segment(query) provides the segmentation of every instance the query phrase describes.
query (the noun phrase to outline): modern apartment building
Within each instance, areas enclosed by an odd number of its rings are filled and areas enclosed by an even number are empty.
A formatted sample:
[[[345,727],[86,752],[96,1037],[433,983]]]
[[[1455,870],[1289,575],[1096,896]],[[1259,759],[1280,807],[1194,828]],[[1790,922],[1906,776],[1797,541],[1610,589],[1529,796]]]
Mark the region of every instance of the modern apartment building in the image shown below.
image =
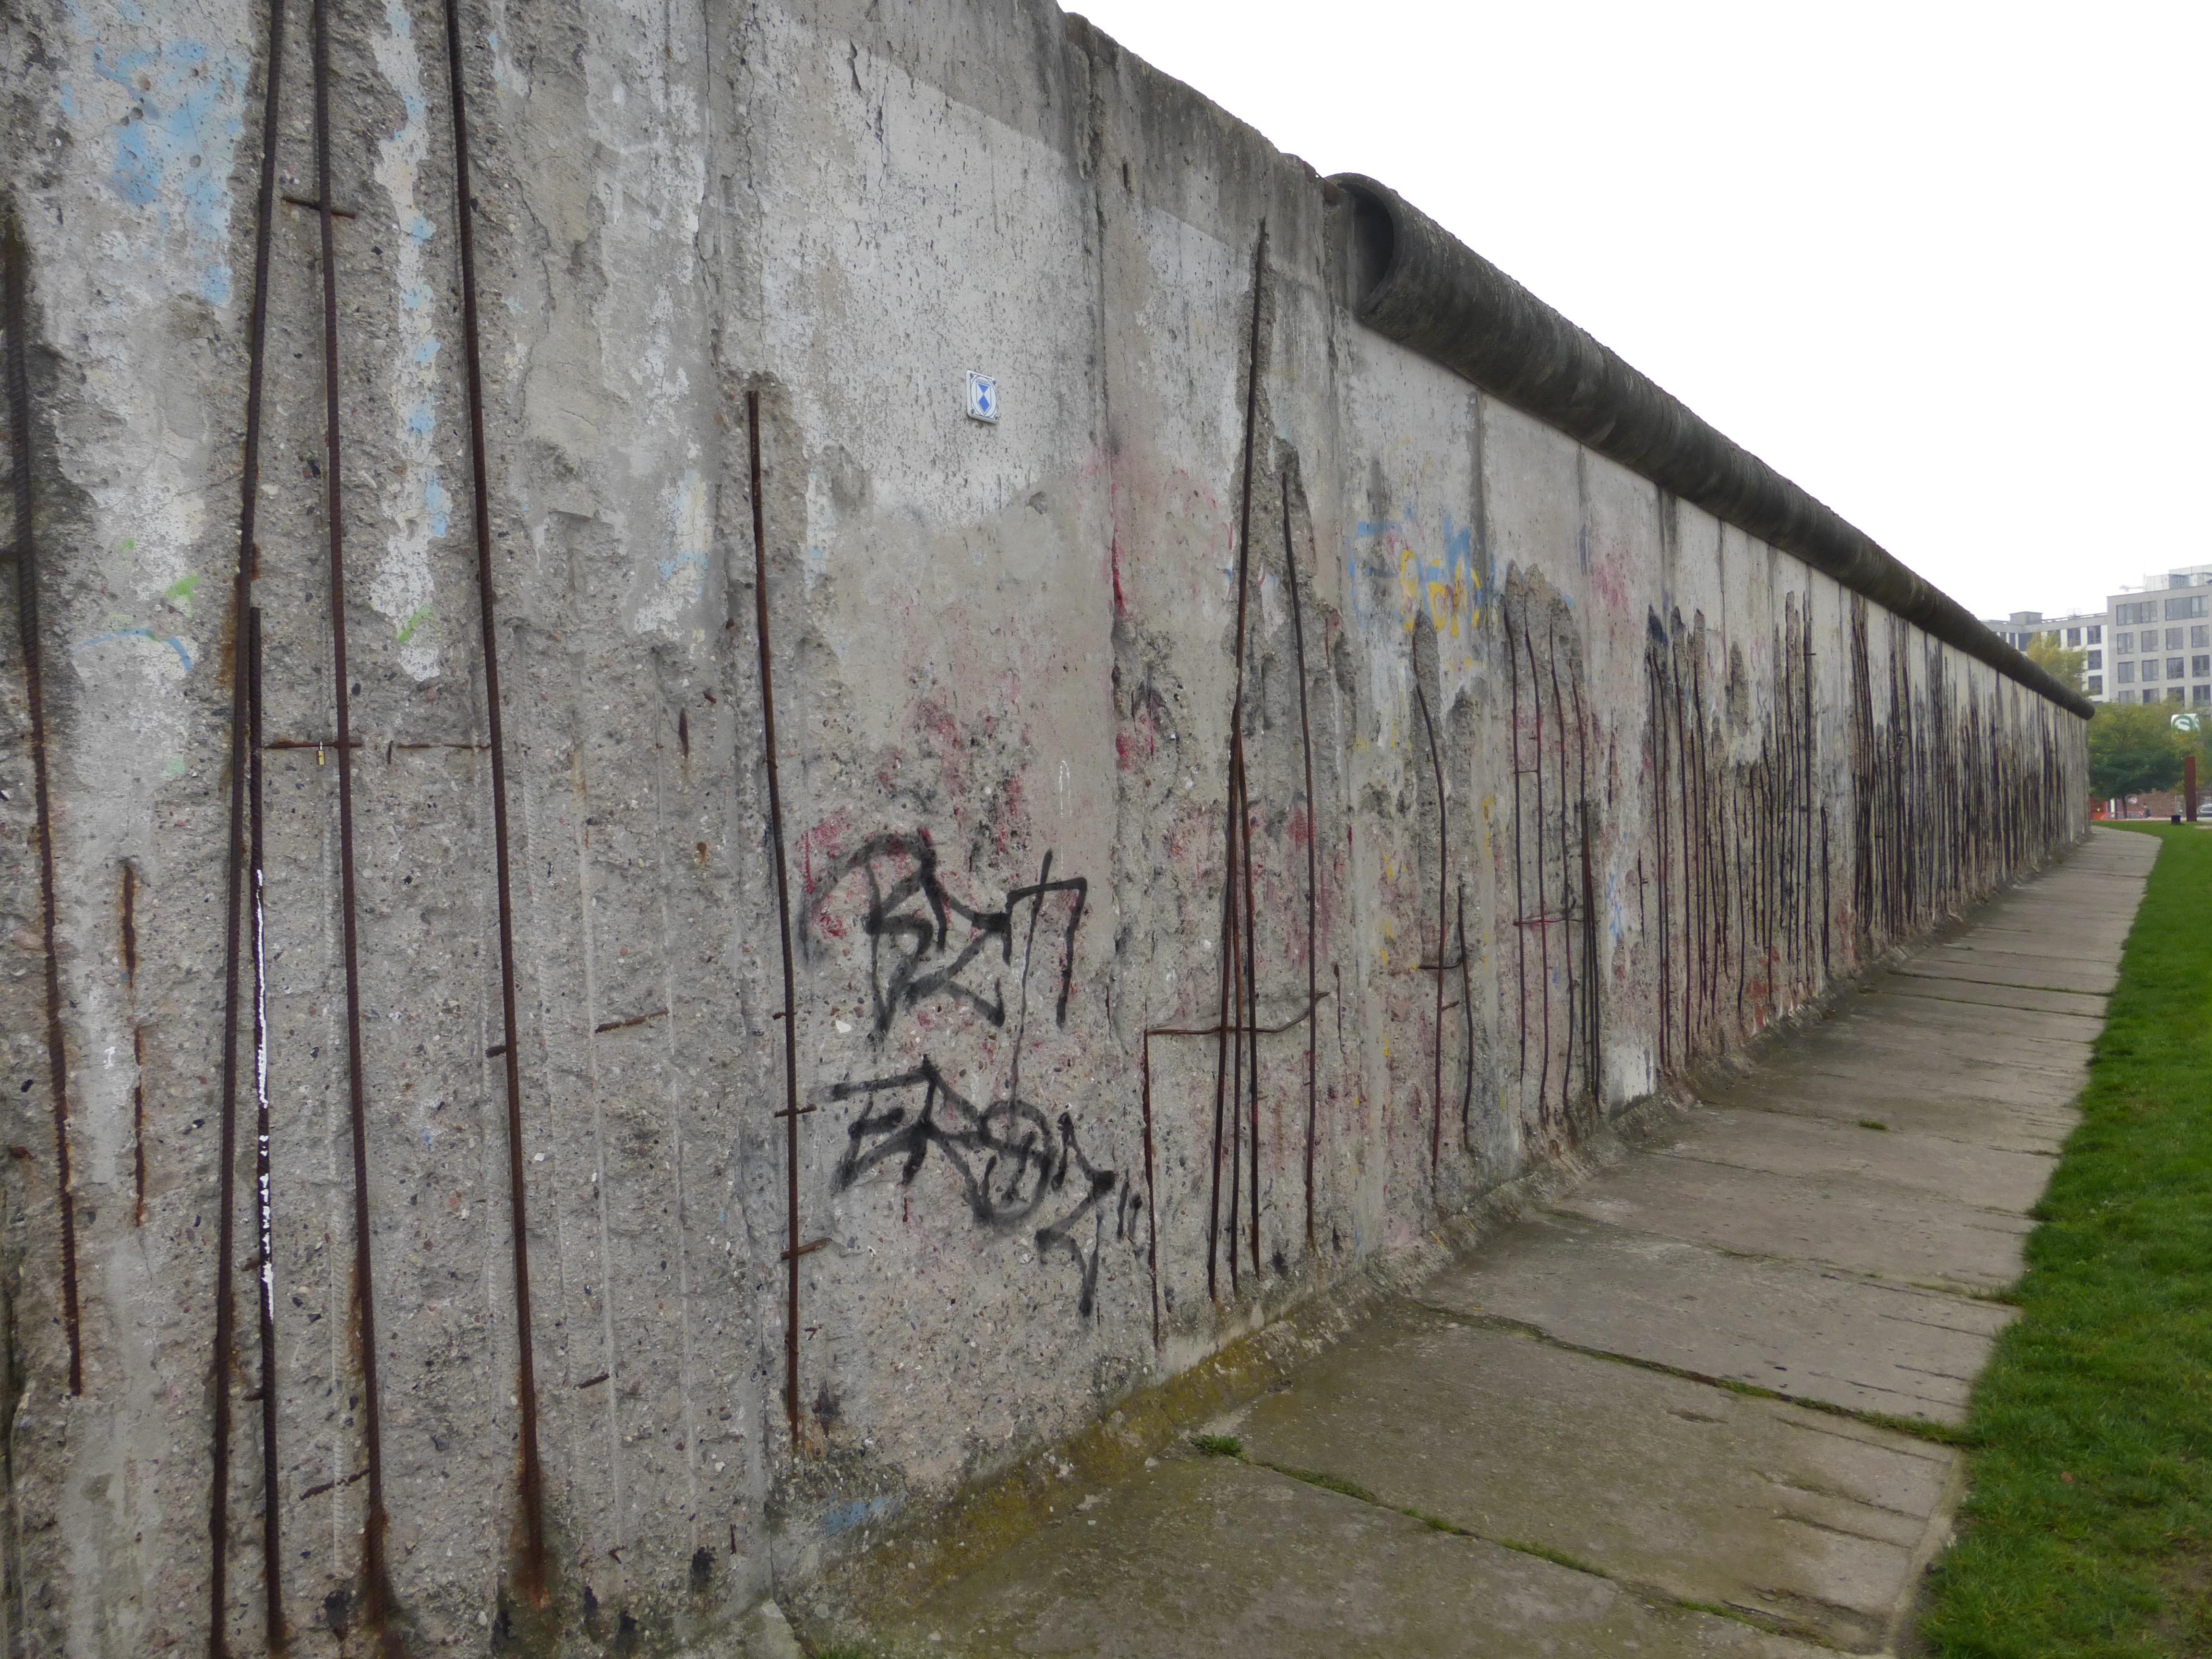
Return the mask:
[[[2107,601],[2108,671],[2104,701],[2212,704],[2212,565],[2198,565],[2148,577],[2142,589],[2115,593]]]
[[[2062,647],[2085,651],[2083,691],[2091,701],[2111,701],[2106,688],[2110,678],[2106,664],[2108,614],[2101,611],[2047,617],[2038,611],[2018,611],[2002,620],[1984,619],[1984,625],[2010,644],[2024,651],[2040,636],[2052,635]]]
[[[2038,611],[2017,611],[2002,619],[1984,619],[1984,626],[2022,651],[2044,636],[2068,648],[2084,651],[2082,691],[2092,702],[2212,703],[2212,562],[2149,574],[2140,586],[2110,595],[2103,611],[2047,617]]]

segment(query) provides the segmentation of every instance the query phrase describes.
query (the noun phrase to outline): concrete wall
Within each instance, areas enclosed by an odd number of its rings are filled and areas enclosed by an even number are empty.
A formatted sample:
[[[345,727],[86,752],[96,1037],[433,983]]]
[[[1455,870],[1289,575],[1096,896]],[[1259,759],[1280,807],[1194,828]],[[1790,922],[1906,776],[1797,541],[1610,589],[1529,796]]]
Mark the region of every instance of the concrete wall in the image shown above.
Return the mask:
[[[483,650],[443,15],[422,0],[334,0],[330,32],[368,1219],[373,1270],[358,1284],[334,734],[319,263],[305,6],[293,5],[283,77],[254,600],[263,611],[275,1514],[295,1649],[365,1639],[364,1523],[383,1498],[392,1630],[412,1647],[701,1640],[771,1584],[800,1582],[1451,1215],[2082,833],[2079,722],[1948,647],[1382,338],[1346,310],[1333,191],[1253,132],[1042,2],[463,4],[520,1006],[521,1151],[550,1601],[534,1602],[520,1473],[521,1414]],[[31,731],[18,653],[0,731],[11,1651],[136,1654],[207,1639],[212,1436],[228,1389],[225,1619],[232,1646],[265,1643],[263,1380],[255,1310],[252,1024],[234,1124],[235,1355],[216,1353],[233,615],[267,17],[248,0],[1,0],[9,209],[21,218],[28,306],[9,344],[25,366],[73,1239],[66,1252]],[[802,1243],[796,1437],[784,1412],[787,1214],[780,939],[757,665],[747,394],[757,392],[785,848],[791,874]],[[1222,1024],[1224,887],[1256,965],[1233,1042]],[[1249,878],[1225,863],[1239,662]],[[360,1304],[374,1312],[380,1440],[370,1477]],[[964,418],[963,374],[995,375],[1003,416]]]

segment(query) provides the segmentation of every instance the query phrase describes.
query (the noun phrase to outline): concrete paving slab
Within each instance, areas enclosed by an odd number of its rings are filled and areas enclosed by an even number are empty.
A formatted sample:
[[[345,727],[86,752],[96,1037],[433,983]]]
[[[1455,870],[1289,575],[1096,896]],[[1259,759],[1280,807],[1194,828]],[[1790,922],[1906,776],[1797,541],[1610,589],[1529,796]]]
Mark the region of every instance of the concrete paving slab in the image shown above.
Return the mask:
[[[1821,1047],[1808,1042],[1776,1055],[1761,1065],[1755,1076],[1778,1084],[1832,1079],[1889,1091],[1900,1098],[1935,1102],[1999,1103],[2028,1110],[2070,1110],[2081,1087],[2080,1079],[2042,1068],[2011,1066],[1954,1056],[1932,1043],[1905,1060],[1894,1053],[1873,1053],[1856,1046]]]
[[[1386,1508],[1230,1458],[1174,1457],[1107,1496],[1094,1510],[1047,1528],[908,1613],[885,1620],[870,1634],[886,1654],[950,1659],[1074,1655],[1131,1659],[1219,1654],[1237,1659],[1545,1659],[1689,1658],[1812,1659],[1820,1650],[1729,1620],[1645,1599],[1608,1579],[1479,1539],[1455,1536]]]
[[[1933,1023],[1948,1022],[1966,1029],[2039,1042],[2092,1044],[2108,1012],[2107,1000],[2099,997],[2076,1009],[2028,1009],[2011,1004],[1946,994],[1950,987],[1933,980],[1894,981],[1838,1004],[1826,1024],[1879,1013]]]
[[[1899,1282],[1994,1291],[2011,1285],[2023,1270],[2021,1243],[2033,1224],[2019,1216],[1978,1208],[1864,1176],[1837,1174],[1812,1177],[1778,1175],[1674,1158],[1647,1157],[1609,1170],[1553,1206],[1568,1213],[1739,1253],[1821,1263]]]
[[[1819,1074],[1791,1079],[1762,1075],[1708,1098],[1715,1108],[1817,1117],[1855,1125],[1862,1120],[1882,1122],[1890,1130],[2027,1152],[2055,1154],[2080,1119],[2070,1105],[2028,1106],[1986,1097],[1950,1097],[1901,1089],[1893,1076],[1875,1079]]]
[[[1795,1398],[1954,1425],[1964,1423],[1970,1388],[1996,1334],[2015,1315],[2003,1305],[1886,1283],[1793,1262],[1747,1258],[1565,1214],[1534,1215],[1423,1287],[1419,1299],[1435,1309],[1530,1326],[1559,1342],[1705,1376],[1752,1383]]]
[[[1674,1135],[1652,1143],[1651,1150],[1670,1156],[1780,1175],[1809,1176],[1839,1173],[1871,1177],[1977,1207],[2024,1213],[2040,1198],[2056,1163],[2051,1157],[1890,1128],[1871,1130],[1861,1122],[1765,1112],[1725,1111],[1707,1108],[1694,1112]]]
[[[2038,1043],[1992,1033],[1958,1030],[1938,1033],[1905,1026],[1899,1022],[1869,1019],[1861,1022],[1830,1021],[1791,1044],[1790,1058],[1805,1062],[1838,1054],[1894,1057],[1917,1066],[1935,1053],[1956,1066],[1984,1075],[2016,1071],[2069,1078],[2077,1091],[2090,1051],[2087,1045],[2057,1042]]]
[[[1856,1021],[1869,1020],[1932,1031],[1968,1030],[2040,1044],[2073,1044],[2081,1051],[2090,1049],[2105,1021],[2101,1008],[2094,1014],[2022,1009],[2013,1006],[1925,996],[1914,992],[1887,991],[1861,997],[1842,1008],[1829,1024],[1832,1029],[1844,1029]]]
[[[1893,971],[1909,977],[1956,979],[2027,988],[2108,994],[2116,981],[2116,975],[2067,964],[1978,951],[1937,957],[1917,957]]]
[[[1978,933],[1966,939],[1951,942],[1911,959],[1913,964],[1948,966],[1972,963],[1996,970],[2026,973],[2036,983],[2045,972],[2063,972],[2068,987],[2109,993],[2118,979],[2117,964],[2111,955],[2089,956],[2051,949],[2032,949],[2009,939],[1987,939]]]
[[[2102,1022],[2107,1012],[2108,999],[2104,994],[2053,991],[1904,974],[1887,972],[1872,981],[1871,992],[2029,1011],[2079,1014]]]
[[[2049,953],[2059,960],[2107,962],[2124,943],[2128,927],[2099,927],[2082,921],[2085,911],[2050,909],[2039,914],[2027,910],[1977,919],[1970,938],[1983,948]]]
[[[1881,1644],[1944,1498],[1955,1457],[1948,1449],[1789,1404],[1749,1397],[1411,1309],[1378,1320],[1354,1352],[1325,1354],[1289,1388],[1255,1402],[1235,1425],[1252,1457],[1353,1480],[1384,1501],[1442,1517],[1485,1537],[1510,1539],[1559,1552],[1621,1581],[1771,1618],[1800,1634],[1863,1650]]]

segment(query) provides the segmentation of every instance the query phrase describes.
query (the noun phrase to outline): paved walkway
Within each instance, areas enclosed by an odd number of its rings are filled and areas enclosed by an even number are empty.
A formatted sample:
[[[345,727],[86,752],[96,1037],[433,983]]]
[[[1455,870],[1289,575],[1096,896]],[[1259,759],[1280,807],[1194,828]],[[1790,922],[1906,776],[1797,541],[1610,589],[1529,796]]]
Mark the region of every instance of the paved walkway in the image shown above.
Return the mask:
[[[2103,830],[2062,867],[2000,899],[1685,1117],[1677,1130],[1492,1241],[1214,1430],[1241,1437],[1243,1460],[1177,1450],[877,1631],[890,1650],[943,1655],[1592,1656],[1784,1655],[1893,1650],[1906,1633],[1923,1571],[1946,1542],[1963,1469],[1948,1448],[1882,1425],[1883,1415],[1956,1423],[2008,1309],[1983,1297],[2018,1276],[2027,1219],[2064,1136],[2156,842]]]

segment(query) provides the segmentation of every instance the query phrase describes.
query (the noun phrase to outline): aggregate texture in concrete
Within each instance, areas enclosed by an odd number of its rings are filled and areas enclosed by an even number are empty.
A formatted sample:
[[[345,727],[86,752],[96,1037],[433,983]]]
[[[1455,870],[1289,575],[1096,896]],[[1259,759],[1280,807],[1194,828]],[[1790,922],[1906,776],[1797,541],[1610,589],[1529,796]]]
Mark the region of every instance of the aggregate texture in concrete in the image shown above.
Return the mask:
[[[2059,858],[2086,833],[2083,728],[2065,701],[1887,565],[1881,585],[1762,539],[1753,513],[1668,483],[1358,319],[1352,198],[1048,0],[0,0],[0,173],[12,588],[0,699],[1,1393],[9,1415],[0,1640],[70,1656],[500,1644],[544,1653],[695,1647],[1309,1308],[1442,1258],[1439,1237],[1592,1156],[1622,1125],[1966,908]],[[1790,1248],[1800,1217],[1876,1191],[1873,1153],[1823,1190],[1814,1131],[1745,1139],[1767,1196],[1733,1225],[1695,1212],[1734,1164],[1684,1153],[1607,1199],[1627,1223],[1702,1249]],[[1923,1004],[2096,997],[2096,970],[1993,942],[1906,966]],[[1989,1283],[2016,1243],[1997,1220],[1962,1229],[1925,1190],[1881,1185],[1885,1220],[1820,1259],[1862,1273],[1910,1240],[1963,1239],[1947,1272]],[[1909,1112],[1972,1109],[1988,1063],[2035,1081],[2046,1112],[2006,1144],[2033,1156],[2065,1107],[2049,1041],[2008,1028]],[[1852,1048],[1806,1061],[1840,1099],[1881,1091],[1887,1057]]]
[[[1742,1086],[1747,1104],[1693,1108],[1648,1146],[1431,1278],[1279,1386],[1207,1426],[1237,1443],[1234,1456],[1185,1445],[1127,1483],[1068,1492],[1064,1512],[1039,1532],[911,1606],[876,1608],[867,1638],[896,1654],[1437,1654],[1899,1652],[1907,1648],[1923,1571],[1948,1540],[1962,1469],[1950,1445],[1899,1428],[1954,1424],[2010,1309],[1963,1288],[2018,1275],[2018,1237],[2045,1182],[2021,1180],[2003,1118],[2014,1110],[2013,1076],[1984,1072],[1983,1115],[1936,1115],[1910,1127],[1789,1115],[1783,1099],[1823,1085],[1767,1081],[1810,1034],[1772,1044]],[[2064,866],[1986,908],[1959,939],[1938,939],[1826,1022],[1868,1035],[1914,999],[1912,963],[2033,916],[2054,961],[2109,977],[2156,842],[2104,830]],[[1728,1154],[1764,1128],[1812,1126],[1826,1138],[1790,1140],[1797,1180],[1850,1194],[1848,1206],[1808,1208],[1790,1227],[1717,1246],[1698,1213],[1772,1213],[1767,1173]],[[2078,1088],[2100,1020],[2025,1005]],[[1860,1216],[1875,1194],[1932,1218],[1869,1261]],[[1917,1101],[1923,1060],[1877,1052],[1893,1101]],[[1963,1002],[1960,1027],[2023,1035],[2018,1006]],[[1711,1184],[1692,1191],[1651,1184],[1653,1172],[1711,1155]],[[2008,1172],[1977,1185],[1978,1167]]]

